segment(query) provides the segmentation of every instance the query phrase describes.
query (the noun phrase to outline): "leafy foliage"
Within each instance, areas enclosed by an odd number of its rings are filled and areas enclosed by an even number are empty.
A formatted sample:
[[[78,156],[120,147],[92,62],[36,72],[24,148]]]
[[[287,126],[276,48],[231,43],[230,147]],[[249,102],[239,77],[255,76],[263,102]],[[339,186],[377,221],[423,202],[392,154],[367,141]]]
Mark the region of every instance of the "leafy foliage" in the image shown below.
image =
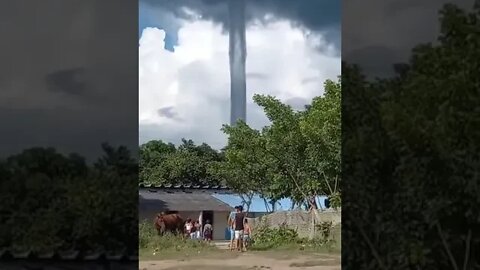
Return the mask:
[[[239,192],[245,194],[249,192],[257,193],[270,200],[275,201],[285,198],[290,198],[300,204],[309,203],[316,207],[313,198],[319,195],[327,195],[332,197],[336,207],[340,206],[340,191],[338,187],[340,180],[340,82],[326,81],[325,86],[325,95],[315,98],[306,110],[296,111],[290,106],[271,96],[254,95],[254,101],[263,108],[271,124],[258,131],[241,121],[234,126],[224,125],[223,130],[228,136],[228,143],[225,149],[225,161],[213,163],[210,169],[212,173],[225,180],[227,184]]]
[[[139,250],[146,252],[155,252],[176,251],[185,253],[187,251],[198,251],[208,249],[213,249],[215,248],[204,241],[192,240],[188,238],[184,237],[180,235],[166,234],[162,236],[159,236],[151,222],[142,222],[139,226]]]
[[[263,224],[254,230],[254,240],[252,248],[259,250],[263,250],[277,248],[283,246],[290,245],[293,243],[299,243],[300,240],[296,231],[285,226],[281,226],[277,228],[272,228]]]
[[[221,180],[209,173],[208,168],[210,163],[219,161],[223,158],[222,154],[213,149],[208,144],[195,145],[193,141],[183,139],[182,144],[176,147],[172,144],[167,144],[161,141],[151,141],[140,146],[140,182],[154,184],[188,184],[211,185],[219,185]]]
[[[103,249],[112,251],[126,248],[134,251],[137,245],[138,212],[137,207],[138,200],[137,185],[138,172],[136,162],[125,147],[116,148],[104,143],[103,147],[105,154],[92,166],[88,165],[83,158],[76,154],[65,156],[57,152],[52,148],[35,148],[29,149],[0,162],[1,176],[0,189],[4,192],[0,193],[0,212],[1,216],[0,231],[0,246],[21,250],[45,251],[74,248],[81,250]]]
[[[330,251],[335,248],[336,240],[332,234],[332,224],[327,222],[318,224],[318,229],[321,230],[321,234],[313,239],[301,238],[295,230],[284,225],[274,228],[270,227],[266,224],[261,222],[261,223],[257,225],[253,231],[253,242],[252,249],[257,250],[265,250],[289,248],[304,250],[316,250],[325,249]]]
[[[403,66],[395,78],[367,82],[357,67],[345,65],[342,76],[344,93],[343,98],[343,190],[354,191],[356,197],[343,197],[343,209],[351,218],[342,224],[345,234],[342,244],[349,248],[342,256],[346,268],[379,269],[472,269],[478,266],[478,256],[480,225],[480,186],[478,182],[480,127],[479,95],[480,39],[479,12],[467,13],[452,5],[446,5],[441,12],[441,33],[437,44],[420,45],[414,49],[409,64]],[[362,265],[369,260],[370,265]]]

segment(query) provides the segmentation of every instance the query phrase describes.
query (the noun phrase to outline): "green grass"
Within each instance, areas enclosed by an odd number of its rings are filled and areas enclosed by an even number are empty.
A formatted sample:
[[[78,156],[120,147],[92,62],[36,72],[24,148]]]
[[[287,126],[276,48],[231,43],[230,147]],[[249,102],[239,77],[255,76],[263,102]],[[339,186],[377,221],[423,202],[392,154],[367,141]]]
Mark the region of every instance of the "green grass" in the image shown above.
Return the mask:
[[[319,232],[316,238],[312,239],[300,238],[295,230],[285,227],[271,228],[265,225],[260,225],[254,235],[255,241],[251,247],[250,250],[261,251],[273,250],[280,251],[298,251],[313,252],[338,254],[341,250],[341,228],[337,226],[335,227],[328,227],[328,231],[325,235]]]
[[[205,242],[188,239],[170,234],[162,236],[158,236],[156,231],[150,223],[141,223],[139,227],[139,243],[140,241],[139,254],[140,260],[187,260],[200,257],[204,258],[221,259],[225,259],[234,258],[240,255],[238,252],[233,252],[226,250],[219,250],[214,246]],[[299,255],[324,254],[333,254],[338,255],[341,249],[340,242],[340,228],[332,230],[332,237],[333,241],[326,242],[325,240],[319,238],[313,241],[304,239],[300,239],[294,235],[287,234],[279,239],[273,247],[268,241],[265,245],[257,244],[249,248],[249,253],[256,253],[271,257],[290,257],[295,257]],[[278,237],[277,232],[272,236]],[[268,233],[273,233],[270,229]],[[279,232],[281,234],[286,232]]]
[[[156,231],[152,225],[144,222],[139,225],[139,255],[141,259],[164,259],[180,257],[181,258],[188,258],[211,253],[217,251],[217,248],[202,241],[187,239],[183,237],[171,234],[166,234],[162,236],[158,236]]]

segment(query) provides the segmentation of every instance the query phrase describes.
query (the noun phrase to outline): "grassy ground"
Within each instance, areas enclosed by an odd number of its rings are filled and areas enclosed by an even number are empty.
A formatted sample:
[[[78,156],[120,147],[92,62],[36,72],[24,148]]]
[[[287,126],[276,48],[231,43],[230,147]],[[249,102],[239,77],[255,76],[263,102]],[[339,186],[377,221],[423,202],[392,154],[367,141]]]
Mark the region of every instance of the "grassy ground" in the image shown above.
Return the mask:
[[[194,258],[210,258],[214,259],[219,258],[234,258],[239,255],[237,253],[229,252],[224,250],[220,250],[212,245],[208,247],[186,248],[186,247],[179,249],[167,249],[159,250],[155,251],[151,249],[145,249],[147,248],[140,249],[139,254],[140,260],[188,260]]]
[[[233,252],[226,250],[216,250],[218,251],[186,257],[185,254],[176,253],[158,257],[141,258],[139,270],[171,270],[175,269],[180,270],[248,270],[271,269],[280,270],[301,269],[334,270],[340,270],[340,255],[300,251],[275,250],[265,251],[251,251],[244,253]]]
[[[269,258],[277,260],[292,260],[299,257],[305,256],[309,257],[334,256],[339,256],[339,250],[330,250],[319,248],[312,248],[302,249],[295,245],[283,246],[269,250],[250,250],[245,253],[241,253],[236,251],[223,250],[219,249],[214,246],[197,246],[196,248],[186,247],[179,249],[174,249],[154,250],[145,248],[140,250],[140,261],[158,261],[167,260],[190,261],[198,259],[225,260],[234,259],[245,254],[253,255],[265,258]]]
[[[338,258],[340,251],[340,244],[338,240],[327,244],[317,245],[311,242],[293,241],[269,249],[253,248],[246,253],[242,253],[219,249],[212,244],[210,245],[201,241],[196,241],[172,235],[159,237],[151,224],[140,224],[140,249],[139,251],[140,261],[157,263],[161,261],[172,261],[191,263],[196,261],[209,260],[213,262],[218,262],[222,267],[222,262],[229,261],[243,264],[247,264],[255,258],[262,260],[282,260],[291,267],[310,267],[310,265],[339,265],[339,260],[321,259],[326,256]],[[339,239],[340,235],[340,231],[334,233],[334,238]],[[224,269],[246,269],[244,268],[235,268],[237,265],[232,265],[233,268],[221,268]],[[216,269],[214,265],[209,265],[210,269]],[[155,269],[169,269],[167,268],[152,268]],[[185,265],[186,269],[190,269],[188,265]],[[195,269],[204,269],[200,267]]]

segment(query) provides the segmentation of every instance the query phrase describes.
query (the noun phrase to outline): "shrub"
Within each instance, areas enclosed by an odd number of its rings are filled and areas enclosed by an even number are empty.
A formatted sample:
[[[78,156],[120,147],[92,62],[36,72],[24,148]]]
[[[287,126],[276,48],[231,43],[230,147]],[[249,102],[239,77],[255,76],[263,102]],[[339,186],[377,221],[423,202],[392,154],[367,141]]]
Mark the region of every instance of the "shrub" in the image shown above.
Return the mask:
[[[337,245],[336,239],[334,239],[333,226],[332,222],[323,222],[316,225],[317,234],[313,239],[301,238],[296,231],[288,227],[284,224],[276,228],[271,228],[264,222],[258,224],[253,232],[253,242],[252,249],[259,250],[265,250],[281,248],[297,248],[301,250],[326,250],[332,251]]]
[[[186,238],[181,235],[176,235],[168,233],[161,236],[158,235],[154,227],[151,223],[147,222],[142,222],[139,226],[139,245],[140,249],[149,249],[156,252],[164,250],[174,250],[178,251],[185,250],[197,250],[201,249],[210,248],[209,244],[203,241],[193,240]]]
[[[295,230],[291,229],[284,225],[279,226],[278,228],[272,228],[268,227],[264,222],[256,228],[253,233],[254,242],[252,247],[255,249],[260,249],[264,250],[267,249],[276,248],[297,243],[300,241],[298,234]]]
[[[333,227],[333,222],[329,221],[325,221],[318,224],[316,224],[316,230],[320,233],[320,237],[326,240],[330,238]]]

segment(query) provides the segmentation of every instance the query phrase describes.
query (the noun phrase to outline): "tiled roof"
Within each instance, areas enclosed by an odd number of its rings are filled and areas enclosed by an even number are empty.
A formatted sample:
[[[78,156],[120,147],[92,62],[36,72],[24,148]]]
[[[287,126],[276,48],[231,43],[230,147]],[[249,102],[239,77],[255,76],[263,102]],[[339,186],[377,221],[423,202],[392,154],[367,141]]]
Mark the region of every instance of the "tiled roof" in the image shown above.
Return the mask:
[[[189,189],[202,190],[223,190],[228,191],[231,189],[227,186],[223,185],[198,185],[188,184],[178,185],[174,185],[168,184],[170,185],[158,184],[148,184],[140,183],[138,188],[144,188],[161,189],[170,190],[168,189],[175,190]]]
[[[4,249],[0,251],[0,260],[3,261],[24,259],[31,260],[29,259],[44,260],[82,261],[138,261],[138,256],[137,252],[121,252],[113,254],[109,253],[101,252],[94,252],[88,253],[72,250],[74,251],[66,251],[38,253],[30,251],[16,251]]]
[[[180,192],[170,193],[163,190],[141,189],[139,191],[139,211],[217,211],[232,211],[234,208],[214,197],[210,193],[196,192]]]

